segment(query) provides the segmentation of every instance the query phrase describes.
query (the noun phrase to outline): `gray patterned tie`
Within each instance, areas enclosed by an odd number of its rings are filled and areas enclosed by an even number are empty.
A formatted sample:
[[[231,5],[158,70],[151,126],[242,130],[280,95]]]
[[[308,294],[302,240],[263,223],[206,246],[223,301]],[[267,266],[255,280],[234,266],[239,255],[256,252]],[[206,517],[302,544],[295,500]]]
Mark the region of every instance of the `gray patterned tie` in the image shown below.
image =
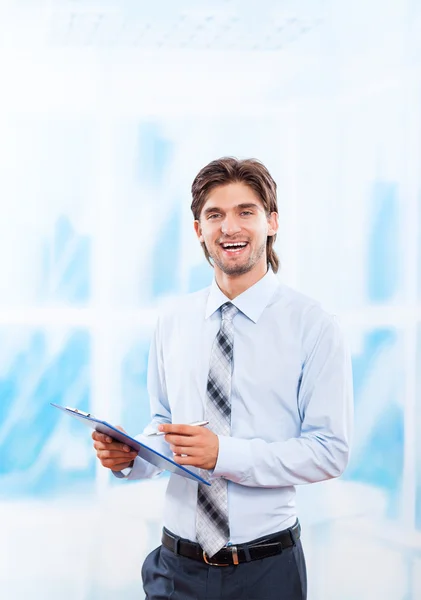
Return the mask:
[[[205,417],[209,422],[209,428],[216,434],[229,436],[231,428],[231,384],[234,332],[233,319],[239,310],[229,302],[221,306],[222,319],[220,328],[213,345],[210,360],[210,366],[207,385],[207,400],[205,410]],[[197,540],[210,558],[223,547],[229,540],[228,504],[227,499],[227,481],[221,478],[213,480],[210,487],[199,483],[198,490],[198,499],[196,519],[196,530]]]

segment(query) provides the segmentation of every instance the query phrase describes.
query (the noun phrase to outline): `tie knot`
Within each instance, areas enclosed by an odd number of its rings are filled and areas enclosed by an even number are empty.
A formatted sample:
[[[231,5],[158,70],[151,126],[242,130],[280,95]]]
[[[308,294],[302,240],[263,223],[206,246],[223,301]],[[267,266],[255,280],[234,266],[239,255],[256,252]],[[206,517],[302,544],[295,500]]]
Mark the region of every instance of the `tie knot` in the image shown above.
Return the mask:
[[[232,304],[231,302],[227,302],[221,306],[221,309],[222,321],[227,322],[231,322],[237,313],[238,313],[239,309]]]

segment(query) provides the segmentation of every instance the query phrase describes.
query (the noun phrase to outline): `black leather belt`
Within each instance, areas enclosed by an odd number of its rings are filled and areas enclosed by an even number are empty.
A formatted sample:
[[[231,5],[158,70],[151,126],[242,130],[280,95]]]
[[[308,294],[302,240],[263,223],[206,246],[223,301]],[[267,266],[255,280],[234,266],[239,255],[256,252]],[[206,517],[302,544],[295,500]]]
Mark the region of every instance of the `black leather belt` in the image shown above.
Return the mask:
[[[265,558],[279,554],[285,549],[296,544],[300,537],[301,529],[298,519],[294,526],[285,530],[235,546],[227,546],[223,548],[213,556],[209,558],[199,544],[190,541],[176,536],[164,527],[162,535],[162,544],[168,549],[176,554],[215,566],[228,566]]]

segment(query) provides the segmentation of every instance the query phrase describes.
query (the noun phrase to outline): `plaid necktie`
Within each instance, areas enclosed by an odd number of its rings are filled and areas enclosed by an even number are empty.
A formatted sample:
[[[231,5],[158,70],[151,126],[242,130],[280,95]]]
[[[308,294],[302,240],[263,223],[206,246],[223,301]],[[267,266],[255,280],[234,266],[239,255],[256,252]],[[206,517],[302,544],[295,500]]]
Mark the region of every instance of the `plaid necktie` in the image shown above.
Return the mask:
[[[229,302],[221,306],[222,319],[220,329],[217,335],[212,348],[207,386],[207,400],[205,410],[205,417],[209,422],[209,428],[216,434],[229,436],[231,428],[231,384],[234,332],[233,319],[239,310]],[[210,558],[228,542],[230,534],[229,530],[227,492],[227,481],[221,478],[213,480],[210,487],[199,483],[198,490],[198,499],[196,519],[196,530],[197,540]]]

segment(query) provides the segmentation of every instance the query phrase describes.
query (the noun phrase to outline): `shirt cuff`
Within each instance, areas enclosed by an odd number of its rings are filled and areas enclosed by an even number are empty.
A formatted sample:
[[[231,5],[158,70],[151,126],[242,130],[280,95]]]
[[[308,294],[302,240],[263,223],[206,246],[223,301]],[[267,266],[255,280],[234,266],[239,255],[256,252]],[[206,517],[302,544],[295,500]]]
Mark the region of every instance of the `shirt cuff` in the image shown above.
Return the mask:
[[[249,440],[247,440],[219,435],[219,449],[217,461],[213,472],[210,478],[214,479],[219,477],[223,477],[237,483],[244,482],[247,478],[247,465],[252,464],[251,455],[251,445]]]

